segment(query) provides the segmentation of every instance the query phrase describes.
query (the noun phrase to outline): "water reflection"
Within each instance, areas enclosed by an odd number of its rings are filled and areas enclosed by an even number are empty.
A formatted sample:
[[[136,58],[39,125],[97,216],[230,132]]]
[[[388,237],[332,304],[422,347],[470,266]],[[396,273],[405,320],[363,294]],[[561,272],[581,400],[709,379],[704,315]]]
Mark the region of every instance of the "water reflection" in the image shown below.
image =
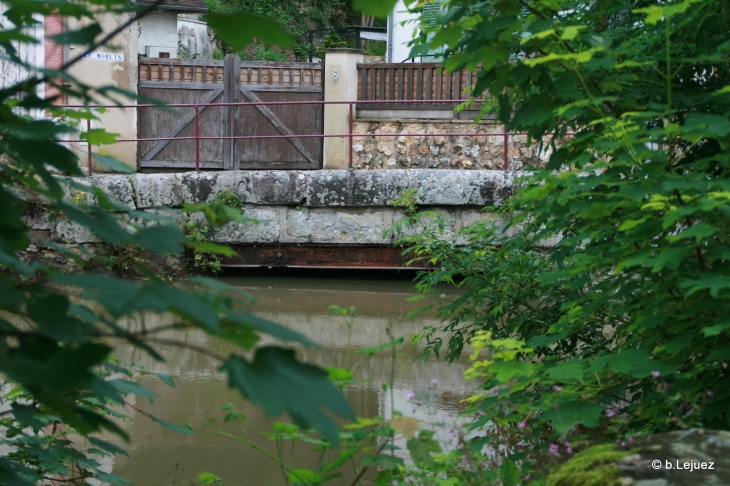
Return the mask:
[[[252,277],[223,279],[228,283],[244,289],[256,298],[255,312],[261,316],[281,323],[304,334],[322,348],[298,349],[300,359],[322,366],[345,366],[348,359],[348,333],[344,318],[334,316],[326,309],[332,304],[357,307],[357,313],[352,319],[351,345],[353,349],[375,346],[387,341],[386,327],[396,336],[408,336],[439,321],[429,315],[422,315],[411,321],[405,316],[423,304],[407,303],[412,285],[409,281]],[[131,445],[125,445],[130,457],[116,456],[112,473],[131,479],[137,485],[166,486],[188,486],[201,484],[196,477],[205,470],[223,477],[225,485],[262,486],[285,484],[277,464],[243,443],[204,432],[189,436],[174,433],[131,411],[133,420],[121,424],[130,435]],[[246,433],[273,453],[276,447],[262,435],[271,428],[271,420],[226,387],[225,376],[217,372],[217,363],[211,358],[186,349],[160,345],[159,349],[167,362],[157,362],[138,349],[128,346],[119,349],[117,357],[143,366],[150,371],[173,374],[181,378],[175,388],[169,387],[153,376],[141,376],[141,383],[160,395],[152,405],[144,398],[136,398],[135,406],[173,423],[200,425],[213,417],[218,428],[233,433],[241,433],[236,424],[223,424],[224,412],[218,407],[228,401],[246,414]],[[413,362],[419,350],[408,345],[398,349],[395,365],[395,409],[433,424],[443,440],[454,438],[449,429],[460,401],[471,388],[462,378],[467,363]],[[380,385],[390,380],[391,358],[390,353],[381,353],[367,360],[356,377],[369,379],[350,388],[348,398],[358,416],[391,415],[391,398]],[[197,345],[224,355],[231,351],[231,346],[197,331],[179,332],[164,332],[160,337]],[[318,462],[320,456],[309,447],[295,449],[291,466],[307,468]],[[350,473],[334,484],[350,485],[355,474]],[[364,359],[362,355],[350,355],[354,362]],[[450,392],[446,400],[441,396],[444,391]]]

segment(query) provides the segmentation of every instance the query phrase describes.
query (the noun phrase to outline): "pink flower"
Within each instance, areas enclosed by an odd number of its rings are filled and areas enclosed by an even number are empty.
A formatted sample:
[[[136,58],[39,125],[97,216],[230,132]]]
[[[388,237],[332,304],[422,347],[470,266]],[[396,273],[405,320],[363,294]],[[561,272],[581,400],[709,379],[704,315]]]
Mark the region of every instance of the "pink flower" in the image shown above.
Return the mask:
[[[616,411],[611,409],[612,410],[607,410],[605,413],[606,417],[611,418],[615,416],[616,416]]]
[[[652,371],[651,374],[653,377],[658,378],[661,374],[660,372],[655,370],[656,371]]]
[[[526,427],[526,421],[523,421],[518,423],[518,428],[521,429],[525,429]]]
[[[439,383],[439,380],[435,378],[430,381],[430,383],[433,385],[435,385]]]
[[[567,454],[573,454],[572,446],[570,442],[567,441],[563,443],[566,449]]]
[[[549,447],[549,452],[553,454],[558,454],[559,450],[559,445],[552,443]]]
[[[461,458],[462,462],[468,462],[468,457],[465,453]]]
[[[392,480],[391,483],[392,486],[398,486],[398,484],[399,484],[397,480]]]
[[[714,395],[714,394],[711,390],[707,390],[706,392],[706,396],[709,397],[715,396]]]
[[[415,397],[415,393],[411,392],[410,391],[407,395],[407,400],[411,400]]]
[[[559,392],[563,390],[564,389],[560,386],[554,386],[554,390]]]

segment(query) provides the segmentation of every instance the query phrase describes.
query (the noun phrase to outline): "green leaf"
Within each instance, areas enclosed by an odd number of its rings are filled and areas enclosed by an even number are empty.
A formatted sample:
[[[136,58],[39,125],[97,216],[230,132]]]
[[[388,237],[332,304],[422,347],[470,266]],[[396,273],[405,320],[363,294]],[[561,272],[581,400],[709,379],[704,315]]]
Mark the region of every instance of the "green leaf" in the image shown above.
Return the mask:
[[[178,229],[171,226],[153,226],[142,229],[133,236],[133,243],[138,245],[152,252],[164,254],[169,253],[175,254],[181,252],[181,246],[179,245],[185,241],[184,237]]]
[[[316,428],[326,439],[335,444],[339,442],[338,428],[334,421],[320,409],[324,408],[337,415],[350,419],[354,418],[350,405],[337,388],[329,381],[327,372],[311,365],[301,363],[295,359],[295,351],[273,347],[264,347],[257,350],[252,363],[239,356],[231,356],[221,368],[229,374],[229,386],[237,389],[248,399],[262,408],[267,416],[274,417],[286,411],[298,425],[305,429]]]
[[[250,327],[240,325],[236,323],[222,323],[220,336],[226,340],[244,349],[248,350],[252,349],[255,344],[259,342],[260,338]]]
[[[442,452],[441,447],[437,440],[433,439],[434,431],[430,430],[421,430],[417,438],[412,438],[407,441],[407,447],[413,460],[414,464],[418,465],[424,463],[430,466],[434,464],[430,453],[438,453]]]
[[[94,437],[89,437],[89,442],[106,451],[112,454],[122,454],[128,457],[128,453],[123,449],[115,445],[101,439]]]
[[[646,13],[646,22],[651,25],[653,25],[657,23],[665,17],[671,17],[679,13],[684,13],[691,5],[691,4],[703,1],[704,0],[683,0],[685,1],[676,2],[663,6],[654,6],[632,10],[633,13]]]
[[[183,426],[171,423],[154,416],[150,416],[152,421],[160,424],[164,427],[174,432],[175,432],[187,435],[193,435],[193,430],[188,426]]]
[[[324,465],[321,470],[324,473],[328,473],[333,470],[341,466],[347,462],[358,453],[359,448],[356,447],[344,449],[339,451],[338,457],[333,461],[329,463]],[[364,460],[364,455],[362,464],[365,465]]]
[[[290,469],[289,476],[288,475],[289,480],[295,484],[302,485],[317,485],[321,483],[321,476],[314,471],[306,469]]]
[[[91,129],[87,131],[80,134],[80,138],[88,141],[89,144],[94,145],[105,145],[114,144],[116,140],[120,135],[119,134],[109,133],[102,129]]]
[[[133,173],[137,170],[132,166],[129,165],[110,155],[99,154],[97,153],[92,153],[92,157],[93,161],[97,163],[112,172],[127,173]]]
[[[252,43],[254,38],[266,44],[279,46],[284,49],[294,48],[292,37],[278,24],[272,20],[267,18],[245,13],[228,13],[224,14],[211,12],[204,15],[203,20],[207,22],[208,26],[214,29],[217,35],[229,45],[233,51],[238,51]]]
[[[188,247],[198,252],[204,252],[221,255],[229,257],[234,257],[239,254],[232,248],[230,246],[218,244],[210,242],[196,242],[188,241],[184,244]]]
[[[545,411],[542,418],[546,420],[550,420],[551,424],[560,435],[566,434],[574,425],[581,424],[587,427],[592,428],[598,427],[599,422],[603,409],[600,405],[583,400],[570,400],[557,403],[556,407]]]
[[[726,321],[719,323],[712,326],[706,327],[702,329],[702,332],[705,337],[713,337],[721,334],[725,330],[730,328],[730,321]]]
[[[13,462],[12,462],[6,457],[0,457],[0,484],[7,486],[33,486],[33,483],[22,478],[16,473],[18,469]]]
[[[563,32],[560,37],[561,40],[573,40],[577,36],[579,32],[587,28],[584,26],[569,26],[564,28]]]
[[[364,13],[375,15],[376,17],[385,18],[389,15],[396,4],[397,0],[353,0],[353,8]]]
[[[225,317],[225,322],[230,322],[239,325],[251,327],[278,339],[285,341],[295,342],[307,346],[313,346],[313,343],[304,336],[282,325],[254,315],[247,311],[240,311],[238,312],[229,312]]]
[[[505,458],[502,464],[499,469],[499,476],[505,486],[516,486],[521,483],[520,471],[515,462],[509,459],[510,458]]]
[[[36,415],[38,411],[34,406],[24,405],[15,402],[11,404],[13,414],[17,420],[23,423],[37,431],[42,429],[46,424],[37,418]]]
[[[174,388],[176,386],[175,383],[175,376],[165,374],[155,373],[155,377],[156,376],[167,385]]]
[[[114,380],[109,380],[106,382],[123,394],[133,394],[139,397],[146,398],[152,403],[154,398],[160,396],[155,392],[145,387],[136,382],[125,380],[118,379]]]
[[[521,361],[499,361],[492,364],[488,367],[488,371],[496,375],[496,379],[502,382],[506,382],[517,376],[532,376],[535,368],[533,363],[519,360]]]
[[[197,478],[203,482],[203,484],[212,484],[216,482],[218,482],[222,480],[223,479],[211,473],[206,472],[202,472]]]
[[[547,370],[547,375],[555,381],[563,383],[575,383],[583,380],[583,372],[579,363],[576,362],[560,363],[556,366]]]
[[[344,368],[334,367],[326,367],[324,368],[328,373],[330,381],[346,381],[351,379],[354,375],[354,373],[348,369]]]
[[[376,466],[383,469],[394,470],[404,465],[403,459],[399,457],[391,455],[381,454],[376,455],[370,454],[362,455],[361,462],[363,466]]]

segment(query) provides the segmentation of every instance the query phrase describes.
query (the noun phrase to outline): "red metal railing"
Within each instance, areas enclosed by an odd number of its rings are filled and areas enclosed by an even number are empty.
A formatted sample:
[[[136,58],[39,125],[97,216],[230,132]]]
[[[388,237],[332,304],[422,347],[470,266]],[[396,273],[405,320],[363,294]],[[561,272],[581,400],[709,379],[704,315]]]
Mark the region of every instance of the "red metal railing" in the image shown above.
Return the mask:
[[[195,140],[195,170],[200,171],[200,141],[205,140],[232,140],[265,139],[318,138],[349,138],[349,157],[348,168],[353,169],[353,137],[401,137],[403,133],[384,134],[354,133],[354,105],[381,104],[383,101],[283,101],[269,102],[265,101],[226,103],[178,103],[161,106],[152,104],[111,105],[58,105],[63,108],[109,109],[150,108],[194,108],[194,136],[174,137],[128,138],[118,138],[115,142],[145,142],[169,140]],[[249,106],[258,105],[313,105],[311,104],[330,105],[349,105],[349,113],[348,134],[317,134],[233,136],[200,136],[199,120],[201,107]],[[504,131],[500,133],[409,133],[406,135],[414,137],[454,136],[478,137],[498,136],[503,137],[504,170],[508,170],[509,158],[508,154],[509,134],[506,125]],[[469,100],[389,100],[388,104],[407,104],[412,105],[437,104],[448,103],[446,104],[462,103]],[[89,177],[93,174],[93,157],[91,143],[87,149]],[[81,139],[59,141],[65,143],[87,142]],[[91,120],[87,120],[87,130],[91,130]],[[515,132],[511,135],[527,135],[522,132]]]

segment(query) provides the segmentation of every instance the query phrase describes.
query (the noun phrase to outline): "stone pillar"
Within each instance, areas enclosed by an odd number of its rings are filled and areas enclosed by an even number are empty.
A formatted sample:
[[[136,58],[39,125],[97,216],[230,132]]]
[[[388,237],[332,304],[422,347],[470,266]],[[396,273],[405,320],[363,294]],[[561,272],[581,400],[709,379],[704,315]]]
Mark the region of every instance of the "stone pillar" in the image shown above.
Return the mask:
[[[325,50],[325,60],[323,80],[324,96],[324,101],[357,101],[358,76],[357,64],[363,62],[363,51],[349,48],[335,48]],[[349,162],[349,138],[325,137],[323,145],[323,169],[347,169]],[[324,109],[324,134],[348,134],[350,109],[349,104],[325,104]]]

